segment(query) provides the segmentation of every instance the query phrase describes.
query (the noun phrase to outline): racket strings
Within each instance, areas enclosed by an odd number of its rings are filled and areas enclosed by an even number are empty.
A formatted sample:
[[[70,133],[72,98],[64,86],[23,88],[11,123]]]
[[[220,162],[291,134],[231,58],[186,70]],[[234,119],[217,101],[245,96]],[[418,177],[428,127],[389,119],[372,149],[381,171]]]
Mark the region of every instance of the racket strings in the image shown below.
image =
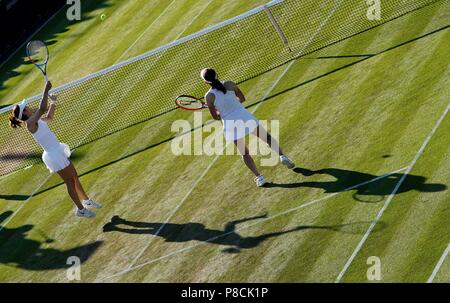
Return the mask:
[[[187,96],[179,96],[176,100],[176,104],[180,107],[186,109],[200,109],[204,107],[202,102],[199,100],[193,97]]]
[[[180,101],[179,99],[179,103],[182,105],[192,105],[190,104],[195,103],[198,101],[196,100],[185,100],[181,99]]]
[[[31,62],[38,65],[43,65],[47,62],[48,58],[48,51],[46,46],[43,42],[39,41],[31,41],[27,46],[27,50],[28,58],[29,56]]]

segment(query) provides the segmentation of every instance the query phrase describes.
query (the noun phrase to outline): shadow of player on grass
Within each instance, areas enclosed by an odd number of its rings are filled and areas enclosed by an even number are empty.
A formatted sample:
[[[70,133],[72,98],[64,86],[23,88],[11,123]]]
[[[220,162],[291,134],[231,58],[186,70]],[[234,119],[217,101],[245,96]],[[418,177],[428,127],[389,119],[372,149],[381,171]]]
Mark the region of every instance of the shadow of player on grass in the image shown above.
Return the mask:
[[[55,241],[50,239],[41,232],[34,228],[34,225],[25,225],[15,228],[7,228],[2,225],[0,225],[0,264],[28,270],[50,270],[67,268],[71,265],[66,264],[68,258],[72,256],[77,256],[83,264],[98,248],[103,242],[98,241],[67,250],[60,250],[52,248],[44,248],[43,245],[47,245]],[[45,240],[42,242],[33,239],[29,239],[27,234],[34,229]],[[7,211],[0,214],[0,224],[9,218],[13,213],[12,211]]]
[[[372,202],[365,200],[363,196],[378,196],[382,199],[386,196],[391,194],[403,175],[402,173],[396,173],[382,178],[379,176],[361,172],[354,171],[335,168],[327,168],[314,171],[312,170],[297,167],[293,171],[305,176],[324,175],[332,176],[336,180],[328,181],[311,181],[285,184],[267,183],[265,187],[296,188],[306,187],[323,189],[325,193],[335,193],[345,191],[355,191],[353,196],[356,200],[364,202]],[[435,192],[447,190],[446,184],[432,183],[426,183],[427,178],[417,175],[407,174],[401,185],[396,192],[398,194],[414,190],[422,192]],[[373,181],[365,185],[352,188],[356,185],[371,181]],[[375,177],[380,179],[378,180],[374,181]]]
[[[181,242],[194,241],[207,242],[213,244],[229,246],[221,252],[230,253],[239,253],[243,249],[250,249],[256,247],[266,240],[286,234],[298,231],[313,229],[321,229],[347,233],[363,233],[372,222],[359,222],[337,225],[323,226],[305,225],[282,231],[264,234],[259,236],[244,237],[237,233],[236,228],[238,224],[254,220],[267,218],[267,214],[229,222],[225,224],[224,230],[207,229],[202,223],[187,223],[183,224],[167,223],[153,223],[130,221],[124,219],[117,216],[113,216],[110,222],[104,225],[103,232],[119,232],[131,234],[150,234],[164,238],[166,242]],[[384,223],[380,222],[376,229],[377,230],[384,228]]]

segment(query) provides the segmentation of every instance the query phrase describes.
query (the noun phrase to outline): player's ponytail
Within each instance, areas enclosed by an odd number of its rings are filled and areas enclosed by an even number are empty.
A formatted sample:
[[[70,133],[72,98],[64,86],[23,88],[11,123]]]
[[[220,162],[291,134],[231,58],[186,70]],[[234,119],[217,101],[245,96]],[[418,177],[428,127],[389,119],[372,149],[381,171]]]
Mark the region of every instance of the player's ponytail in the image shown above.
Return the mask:
[[[211,84],[213,88],[214,88],[220,91],[225,94],[226,94],[226,90],[227,91],[224,85],[217,79],[213,80]]]
[[[213,69],[203,69],[201,72],[201,77],[214,88],[217,90],[221,91],[222,93],[226,94],[227,91],[224,85],[218,80],[218,76],[215,70]]]
[[[17,105],[13,110],[12,113],[9,118],[9,123],[10,127],[15,129],[22,126],[22,121],[17,118],[18,114],[19,116],[20,109]]]
[[[9,123],[10,127],[16,129],[17,127],[21,127],[22,126],[22,122],[15,117],[11,115],[9,118]]]

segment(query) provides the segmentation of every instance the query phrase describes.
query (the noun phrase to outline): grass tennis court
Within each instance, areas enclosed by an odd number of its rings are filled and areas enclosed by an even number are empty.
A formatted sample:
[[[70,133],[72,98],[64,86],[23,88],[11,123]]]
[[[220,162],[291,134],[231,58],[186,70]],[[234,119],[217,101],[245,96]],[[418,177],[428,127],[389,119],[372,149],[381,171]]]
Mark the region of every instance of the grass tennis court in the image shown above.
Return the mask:
[[[73,218],[73,207],[58,176],[50,176],[42,163],[0,179],[0,281],[66,281],[66,259],[73,254],[82,256],[82,281],[155,282],[335,282],[367,282],[367,257],[376,256],[381,260],[382,282],[426,282],[450,242],[450,216],[448,186],[450,175],[450,117],[443,115],[449,104],[450,68],[449,0],[438,2],[285,65],[245,82],[241,86],[248,99],[247,107],[261,120],[280,120],[280,139],[282,147],[295,160],[298,169],[290,171],[281,166],[261,170],[273,184],[266,188],[256,188],[249,173],[238,156],[174,156],[171,150],[170,126],[175,119],[193,119],[193,115],[178,110],[130,127],[76,149],[72,158],[88,192],[105,206],[92,221]],[[55,56],[49,67],[54,85],[60,85],[237,15],[266,2],[262,1],[199,1],[177,0],[169,7],[170,1],[123,1],[83,2],[86,20],[69,25],[62,12],[38,34],[51,39],[50,51]],[[21,51],[2,67],[0,99],[2,106],[40,92],[43,82],[31,65],[21,64]],[[450,260],[448,256],[437,273],[433,282],[450,282]],[[103,12],[109,17],[103,23],[98,16]],[[379,223],[369,229],[380,213]],[[164,225],[164,230],[155,237],[156,231]],[[158,21],[146,32],[153,19]],[[209,113],[203,112],[204,119],[209,120]]]

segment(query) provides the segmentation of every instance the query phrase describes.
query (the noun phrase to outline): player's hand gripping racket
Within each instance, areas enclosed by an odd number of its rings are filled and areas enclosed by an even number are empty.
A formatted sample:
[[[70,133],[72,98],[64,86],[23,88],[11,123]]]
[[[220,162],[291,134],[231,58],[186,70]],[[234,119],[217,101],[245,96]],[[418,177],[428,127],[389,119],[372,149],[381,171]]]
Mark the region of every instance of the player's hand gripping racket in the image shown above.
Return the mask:
[[[47,74],[47,65],[49,57],[49,54],[48,49],[45,43],[41,41],[37,40],[33,40],[35,41],[31,41],[27,44],[26,49],[27,55],[29,59],[43,74],[46,81],[48,81]]]
[[[208,107],[204,102],[195,97],[187,95],[181,95],[177,97],[175,102],[177,107],[181,108],[181,109],[193,111],[197,110],[201,110]]]

